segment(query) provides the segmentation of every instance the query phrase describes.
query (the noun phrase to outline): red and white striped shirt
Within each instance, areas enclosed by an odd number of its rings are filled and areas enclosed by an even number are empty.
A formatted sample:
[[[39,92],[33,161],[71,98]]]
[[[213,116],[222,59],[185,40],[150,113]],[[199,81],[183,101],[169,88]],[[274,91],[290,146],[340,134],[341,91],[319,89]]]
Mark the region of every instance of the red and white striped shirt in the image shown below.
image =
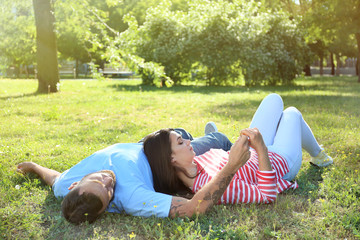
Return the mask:
[[[260,171],[259,168],[258,156],[255,150],[251,149],[251,154],[250,158],[245,165],[238,170],[234,176],[231,182],[222,196],[218,204],[253,203],[269,203],[275,201],[277,194],[287,189],[292,188],[294,189],[298,187],[296,182],[293,183],[281,178],[289,171],[287,161],[281,156],[272,152],[268,152],[270,162],[271,162],[273,170],[271,171]],[[198,168],[198,175],[195,179],[192,191],[197,192],[208,182],[225,166],[228,161],[229,153],[221,149],[212,149],[202,155],[194,157],[194,160]]]

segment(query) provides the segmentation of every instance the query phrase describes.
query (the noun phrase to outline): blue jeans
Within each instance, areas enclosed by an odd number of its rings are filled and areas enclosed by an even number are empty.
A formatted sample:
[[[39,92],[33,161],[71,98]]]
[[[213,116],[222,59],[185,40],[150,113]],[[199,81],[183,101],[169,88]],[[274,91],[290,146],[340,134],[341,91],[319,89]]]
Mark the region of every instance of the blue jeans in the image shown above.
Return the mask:
[[[191,144],[196,154],[196,156],[200,155],[208,151],[212,148],[217,149],[222,149],[225,151],[229,151],[232,145],[232,144],[228,138],[222,133],[218,132],[214,132],[206,135],[202,137],[196,138],[194,139],[190,133],[185,130],[181,128],[176,128],[175,131],[182,135],[183,139],[187,139],[191,140]]]

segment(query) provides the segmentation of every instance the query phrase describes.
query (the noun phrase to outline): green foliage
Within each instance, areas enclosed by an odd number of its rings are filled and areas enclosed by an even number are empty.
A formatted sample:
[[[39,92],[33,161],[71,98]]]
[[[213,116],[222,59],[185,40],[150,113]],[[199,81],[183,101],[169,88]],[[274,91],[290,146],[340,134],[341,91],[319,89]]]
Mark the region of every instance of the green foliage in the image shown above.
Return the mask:
[[[333,53],[339,56],[356,57],[360,49],[357,49],[355,37],[354,35],[360,31],[360,21],[358,17],[360,10],[360,0],[354,0],[344,1],[338,0],[316,1],[300,1],[299,10],[293,13],[293,17],[300,19],[302,28],[305,32],[306,40],[312,50],[318,57],[323,58],[327,52]]]
[[[91,31],[92,21],[88,21],[90,20],[89,14],[91,16],[83,7],[84,6],[78,3],[81,1],[55,1],[55,13],[57,36],[57,46],[60,53],[60,58],[66,59],[79,60],[83,62],[87,62],[91,61],[89,48],[91,48],[90,41],[91,35],[93,34]]]
[[[237,84],[244,78],[247,85],[262,84],[289,83],[300,73],[304,64],[308,51],[301,32],[297,30],[297,22],[289,19],[288,15],[280,11],[273,14],[262,8],[260,3],[253,1],[210,1],[197,0],[189,2],[188,11],[171,11],[171,1],[165,1],[157,7],[150,8],[147,12],[146,19],[143,25],[139,26],[135,23],[135,18],[130,19],[130,25],[136,25],[135,29],[131,27],[121,35],[124,46],[130,52],[139,56],[147,61],[155,62],[164,66],[165,73],[176,83],[189,78],[190,71],[204,76],[208,85]]]
[[[173,81],[168,77],[166,76],[164,72],[164,68],[160,65],[156,63],[151,61],[147,62],[143,59],[137,56],[128,54],[123,56],[126,61],[135,69],[137,69],[137,71],[141,76],[144,84],[153,85],[156,83],[160,83],[162,87],[164,85],[168,87],[169,87],[173,85]]]
[[[359,53],[356,44],[355,34],[360,34],[358,13],[360,4],[358,0],[343,1],[339,0],[313,1],[305,0],[300,1],[268,0],[254,1],[236,0],[232,1],[224,0],[215,1],[195,0],[141,0],[125,1],[109,0],[105,1],[89,0],[63,0],[54,2],[57,40],[60,59],[76,60],[83,63],[91,61],[93,66],[102,67],[105,61],[117,65],[127,65],[144,77],[144,83],[159,84],[170,79],[177,84],[190,80],[205,82],[210,85],[239,84],[253,85],[260,84],[287,84],[300,73],[304,65],[311,63],[315,55],[323,58],[329,50],[339,56],[357,57]],[[30,65],[35,63],[35,25],[31,1],[3,0],[0,9],[0,66],[3,70],[10,66]],[[304,46],[304,41],[309,47]]]
[[[217,85],[229,83],[234,83],[237,79],[239,75],[239,66],[234,67],[237,63],[241,61],[241,54],[242,48],[245,44],[244,32],[241,32],[241,26],[245,26],[241,22],[246,18],[243,14],[251,8],[246,7],[241,11],[239,6],[223,1],[213,2],[199,1],[191,4],[188,18],[192,18],[190,29],[196,29],[193,38],[188,41],[192,46],[188,47],[194,52],[193,56],[204,68],[208,85]]]
[[[92,62],[99,66],[105,59],[104,53],[107,46],[110,45],[114,37],[117,33],[107,25],[109,12],[108,14],[109,3],[112,6],[116,6],[116,2],[110,1],[102,2],[87,0],[80,0],[74,1],[64,0],[64,1],[55,1],[55,8],[57,33],[58,48],[61,54],[60,57],[64,59],[77,60],[83,63],[87,63]]]
[[[133,53],[135,48],[134,44],[136,37],[139,33],[139,29],[138,24],[134,16],[127,15],[124,19],[129,25],[129,30],[121,33],[119,37],[115,38],[113,42],[108,46],[104,55],[107,60],[114,64],[121,62],[122,65],[127,67],[132,70],[137,72],[142,78],[144,84],[163,86],[173,86],[173,81],[164,73],[164,67],[160,64],[153,61],[147,61],[144,58],[132,53]]]
[[[57,22],[58,40],[59,50],[62,58],[79,60],[81,62],[87,62],[92,61],[91,66],[103,67],[104,62],[109,62],[115,67],[127,65],[137,71],[144,76],[144,81],[152,83],[154,79],[167,79],[169,78],[158,73],[164,70],[158,64],[151,62],[146,62],[139,57],[132,56],[128,56],[129,53],[124,51],[117,43],[119,41],[115,37],[128,28],[128,21],[126,16],[130,11],[142,24],[147,7],[158,5],[161,1],[157,0],[117,1],[111,0],[105,1],[83,0],[71,1],[65,0],[63,1],[56,1],[55,10]],[[182,0],[178,0],[178,9],[182,6]],[[94,74],[98,76],[96,69],[93,69]]]
[[[111,1],[117,3],[110,6],[109,3],[108,13],[109,11],[109,20],[108,22],[109,26],[119,32],[123,32],[128,28],[128,24],[124,17],[129,14],[133,16],[140,25],[141,25],[145,22],[146,12],[148,8],[157,6],[164,0],[143,0],[121,1],[116,1],[112,0]],[[187,0],[172,0],[172,10],[185,10],[187,6]]]
[[[170,77],[175,83],[179,81],[181,73],[189,71],[190,67],[190,61],[183,56],[184,42],[180,39],[183,37],[184,27],[178,19],[182,16],[172,13],[169,8],[170,6],[170,2],[164,2],[155,8],[150,8],[147,12],[146,20],[144,24],[139,27],[136,38],[137,38],[135,47],[136,49],[136,55],[142,57],[146,61],[156,62],[164,66],[165,74]]]
[[[249,40],[252,44],[249,52],[245,53],[243,61],[245,66],[246,66],[245,71],[246,84],[251,85],[261,83],[273,85],[280,83],[284,84],[291,83],[297,74],[301,73],[303,67],[307,62],[307,55],[309,54],[309,50],[305,43],[302,33],[298,29],[297,24],[295,20],[289,20],[289,16],[283,12],[279,12],[274,14],[266,13],[257,17],[262,25],[265,21],[268,24],[263,31]],[[257,28],[261,29],[261,25]]]
[[[35,27],[35,23],[32,5],[32,1],[10,0],[2,0],[0,8],[0,50],[1,54],[0,61],[0,67],[3,66],[3,70],[9,66],[14,66],[19,67],[19,65],[27,65],[34,64],[35,60],[35,44],[36,46],[35,38],[36,34]]]

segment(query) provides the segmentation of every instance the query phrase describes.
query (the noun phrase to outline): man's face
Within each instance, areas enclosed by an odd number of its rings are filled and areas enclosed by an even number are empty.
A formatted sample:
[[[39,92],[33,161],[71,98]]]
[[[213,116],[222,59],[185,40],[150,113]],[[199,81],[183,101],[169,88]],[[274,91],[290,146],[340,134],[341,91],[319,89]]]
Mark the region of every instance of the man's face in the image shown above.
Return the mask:
[[[103,208],[99,211],[99,213],[104,212],[106,208],[111,200],[113,196],[115,183],[116,183],[116,178],[114,172],[109,170],[103,170],[101,171],[95,172],[84,176],[78,184],[77,187],[80,188],[79,193],[80,195],[84,193],[85,192],[94,194],[100,198],[103,204]]]

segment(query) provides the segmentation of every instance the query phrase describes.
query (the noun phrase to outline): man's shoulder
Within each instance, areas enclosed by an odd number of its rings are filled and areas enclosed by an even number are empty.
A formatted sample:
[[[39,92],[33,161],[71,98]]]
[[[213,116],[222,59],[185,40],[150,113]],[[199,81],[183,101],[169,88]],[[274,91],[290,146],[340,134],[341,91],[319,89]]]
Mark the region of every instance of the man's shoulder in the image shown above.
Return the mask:
[[[118,153],[122,153],[127,155],[132,154],[138,154],[141,150],[142,152],[143,147],[142,143],[119,143],[112,145],[96,152],[92,155],[109,155]]]
[[[116,172],[131,172],[136,174],[140,171],[147,171],[147,161],[142,149],[142,144],[134,143],[118,143],[98,151],[84,159],[60,175],[60,177],[55,180],[53,187],[55,195],[60,196],[65,196],[68,192],[68,187],[74,182],[79,181],[87,174],[102,170],[113,170]],[[148,178],[144,180],[148,181],[149,176],[146,177]]]

